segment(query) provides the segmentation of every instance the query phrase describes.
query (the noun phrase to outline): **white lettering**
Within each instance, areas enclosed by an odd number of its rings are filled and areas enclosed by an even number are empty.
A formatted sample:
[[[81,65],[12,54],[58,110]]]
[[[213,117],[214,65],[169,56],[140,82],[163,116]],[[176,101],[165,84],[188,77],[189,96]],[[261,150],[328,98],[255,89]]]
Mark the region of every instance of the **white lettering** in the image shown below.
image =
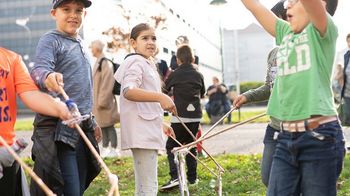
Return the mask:
[[[307,70],[311,68],[310,55],[310,50],[308,45],[304,44],[303,44],[296,47],[297,61],[297,66],[298,64],[297,70],[298,72]]]

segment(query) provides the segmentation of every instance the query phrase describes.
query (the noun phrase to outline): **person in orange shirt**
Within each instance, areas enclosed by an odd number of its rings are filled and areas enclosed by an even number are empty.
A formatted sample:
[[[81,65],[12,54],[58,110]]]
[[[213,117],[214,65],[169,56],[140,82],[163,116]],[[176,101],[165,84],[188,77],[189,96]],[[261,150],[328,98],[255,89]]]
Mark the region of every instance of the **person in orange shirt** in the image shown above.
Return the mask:
[[[16,102],[16,94],[20,98],[27,107],[36,112],[52,116],[60,117],[61,119],[66,120],[71,118],[70,113],[64,102],[57,100],[45,93],[40,92],[31,78],[27,69],[20,56],[14,52],[0,47],[0,135],[10,146],[14,145],[15,139],[14,124],[15,126],[17,109]],[[2,177],[0,177],[0,185],[1,195],[7,196],[8,195],[22,195],[20,180],[21,174],[18,163],[14,162],[14,158],[9,153],[5,147],[0,142],[0,168],[2,168]]]

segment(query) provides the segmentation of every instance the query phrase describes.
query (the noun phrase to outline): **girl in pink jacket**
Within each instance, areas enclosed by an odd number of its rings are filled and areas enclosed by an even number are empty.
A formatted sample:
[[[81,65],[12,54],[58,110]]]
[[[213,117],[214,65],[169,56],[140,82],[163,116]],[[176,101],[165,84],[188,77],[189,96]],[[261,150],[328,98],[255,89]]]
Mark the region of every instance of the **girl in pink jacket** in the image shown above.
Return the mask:
[[[135,186],[135,195],[157,195],[158,190],[157,171],[157,150],[165,148],[165,138],[163,132],[167,135],[171,134],[174,135],[173,130],[167,125],[163,124],[163,109],[176,114],[176,109],[174,104],[170,97],[162,93],[160,80],[156,66],[153,61],[152,57],[156,51],[156,38],[154,30],[148,24],[142,23],[135,26],[132,30],[130,36],[130,43],[136,52],[127,56],[115,75],[116,80],[121,84],[120,109],[121,139],[121,149],[131,149],[134,160]]]

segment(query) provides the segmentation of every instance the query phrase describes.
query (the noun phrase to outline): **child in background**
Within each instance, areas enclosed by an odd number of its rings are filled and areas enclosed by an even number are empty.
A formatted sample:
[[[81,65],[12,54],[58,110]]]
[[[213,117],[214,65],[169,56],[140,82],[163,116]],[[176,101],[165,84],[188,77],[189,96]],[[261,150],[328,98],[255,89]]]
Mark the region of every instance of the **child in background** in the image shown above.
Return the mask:
[[[194,56],[191,48],[187,45],[183,45],[178,48],[176,55],[179,66],[169,77],[165,82],[167,91],[173,90],[174,101],[177,108],[179,118],[181,119],[190,130],[194,136],[197,134],[202,116],[202,112],[200,100],[204,95],[206,90],[204,83],[203,75],[195,69],[192,63],[194,62]],[[177,169],[174,159],[174,155],[170,150],[180,145],[171,138],[168,138],[166,145],[167,154],[169,165],[169,173],[171,177],[170,181],[162,186],[160,190],[165,190],[170,189],[179,185]],[[182,144],[187,144],[192,142],[195,140],[188,132],[178,119],[174,116],[171,117],[171,126],[173,129],[177,140]],[[186,155],[187,175],[189,184],[195,184],[198,182],[197,177],[197,161],[189,154]],[[197,152],[196,148],[193,148],[189,151],[196,156]]]
[[[115,75],[116,80],[121,84],[120,109],[121,139],[121,149],[131,149],[134,161],[135,185],[135,195],[157,195],[158,190],[157,169],[157,150],[164,149],[165,143],[163,132],[168,135],[174,134],[171,128],[163,123],[163,109],[176,114],[176,110],[175,105],[169,96],[162,93],[160,79],[156,66],[152,58],[156,51],[156,36],[153,28],[144,22],[135,26],[132,30],[130,36],[130,43],[136,53],[127,56]]]
[[[278,72],[269,102],[267,114],[281,121],[281,132],[278,136],[276,149],[273,160],[267,192],[268,196],[294,195],[298,190],[303,195],[331,196],[336,195],[336,183],[343,156],[344,148],[344,140],[343,133],[338,121],[331,89],[331,74],[335,51],[336,39],[338,35],[337,28],[332,20],[331,16],[327,14],[326,10],[333,9],[329,12],[333,14],[337,6],[337,0],[287,0],[285,4],[288,23],[278,18],[257,0],[241,0],[246,7],[256,18],[268,33],[276,37],[276,44],[280,46],[277,55],[277,62]]]

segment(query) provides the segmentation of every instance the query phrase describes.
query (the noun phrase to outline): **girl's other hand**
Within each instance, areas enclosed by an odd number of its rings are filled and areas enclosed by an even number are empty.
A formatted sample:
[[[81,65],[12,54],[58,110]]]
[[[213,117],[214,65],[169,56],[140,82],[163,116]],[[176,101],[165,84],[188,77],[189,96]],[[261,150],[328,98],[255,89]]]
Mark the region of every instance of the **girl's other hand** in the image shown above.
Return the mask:
[[[176,138],[176,136],[172,128],[173,127],[171,127],[165,123],[163,123],[163,131],[165,135],[170,136],[174,138]]]

